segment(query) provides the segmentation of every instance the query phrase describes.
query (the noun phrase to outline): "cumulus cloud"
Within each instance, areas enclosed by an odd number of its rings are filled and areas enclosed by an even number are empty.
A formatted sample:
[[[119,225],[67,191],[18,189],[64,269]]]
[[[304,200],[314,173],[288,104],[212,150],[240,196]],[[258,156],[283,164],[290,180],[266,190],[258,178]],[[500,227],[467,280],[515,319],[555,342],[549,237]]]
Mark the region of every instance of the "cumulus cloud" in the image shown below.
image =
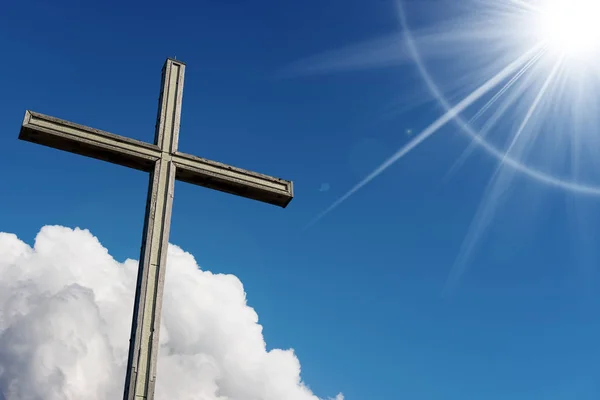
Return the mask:
[[[46,226],[39,231],[32,248],[11,233],[0,233],[0,399],[11,400],[113,400],[121,397],[124,378],[137,267],[137,260],[118,263],[89,231],[55,226]],[[161,330],[156,393],[157,400],[319,400],[301,380],[299,361],[292,350],[267,350],[256,312],[247,305],[243,284],[233,275],[214,274],[200,269],[192,255],[170,244]],[[339,393],[335,400],[344,400]]]

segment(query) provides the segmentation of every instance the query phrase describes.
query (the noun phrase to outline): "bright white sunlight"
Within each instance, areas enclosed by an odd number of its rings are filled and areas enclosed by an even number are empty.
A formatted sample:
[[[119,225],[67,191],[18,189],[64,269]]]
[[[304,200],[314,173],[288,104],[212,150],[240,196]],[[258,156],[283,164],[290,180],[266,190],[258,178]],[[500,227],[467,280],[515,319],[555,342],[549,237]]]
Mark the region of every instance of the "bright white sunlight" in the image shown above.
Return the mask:
[[[591,53],[597,52],[600,48],[600,2],[596,0],[540,0],[539,4],[533,10],[535,14],[535,25],[542,40],[551,52],[566,56],[585,57]]]

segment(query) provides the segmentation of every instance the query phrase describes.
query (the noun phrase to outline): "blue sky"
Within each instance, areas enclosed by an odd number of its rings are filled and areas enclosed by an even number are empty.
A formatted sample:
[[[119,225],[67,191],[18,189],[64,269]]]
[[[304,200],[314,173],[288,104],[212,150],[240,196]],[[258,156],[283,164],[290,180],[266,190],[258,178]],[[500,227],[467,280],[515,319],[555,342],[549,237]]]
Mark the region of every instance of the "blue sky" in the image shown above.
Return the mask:
[[[5,56],[0,71],[3,77],[0,126],[2,185],[0,228],[30,243],[43,225],[53,224],[90,229],[117,260],[138,257],[148,176],[143,173],[16,140],[26,108],[140,140],[152,141],[162,64],[166,57],[176,57],[187,63],[180,145],[181,151],[295,181],[295,198],[286,210],[182,183],[176,184],[171,241],[193,254],[204,269],[237,275],[245,285],[249,304],[258,311],[268,348],[294,348],[301,362],[303,380],[321,397],[342,391],[347,399],[389,398],[434,400],[499,399],[592,400],[600,395],[599,373],[600,297],[595,240],[600,212],[597,199],[542,184],[516,172],[467,264],[463,276],[449,295],[441,295],[498,161],[477,147],[450,178],[448,172],[470,142],[452,123],[403,158],[306,231],[303,227],[445,111],[427,91],[416,67],[408,62],[385,67],[318,74],[284,74],[293,65],[309,65],[317,55],[398,32],[400,27],[395,1],[351,0],[178,2],[172,5],[152,0],[145,2],[15,2],[2,6],[0,45]],[[442,7],[432,17],[414,7],[414,25],[424,26],[445,15]]]

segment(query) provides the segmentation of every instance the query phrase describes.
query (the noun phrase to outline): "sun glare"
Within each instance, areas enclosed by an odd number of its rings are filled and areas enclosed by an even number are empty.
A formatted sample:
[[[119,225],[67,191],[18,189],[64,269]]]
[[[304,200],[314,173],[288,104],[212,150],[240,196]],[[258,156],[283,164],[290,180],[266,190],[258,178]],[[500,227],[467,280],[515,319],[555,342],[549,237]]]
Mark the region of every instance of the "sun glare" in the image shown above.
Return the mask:
[[[584,57],[600,50],[600,0],[541,0],[536,13],[536,28],[548,51],[564,56]]]
[[[401,159],[453,121],[472,142],[449,170],[447,178],[461,167],[475,148],[480,148],[497,161],[484,195],[449,277],[445,291],[452,290],[462,276],[480,238],[495,216],[497,207],[505,205],[506,192],[515,183],[529,196],[535,190],[514,179],[517,172],[535,181],[580,195],[600,196],[600,175],[597,161],[600,155],[600,0],[436,0],[436,7],[422,7],[419,1],[397,0],[403,40],[378,41],[355,47],[359,53],[340,52],[347,60],[328,59],[324,65],[353,69],[357,67],[389,66],[392,61],[414,61],[429,93],[438,101],[444,112],[413,135],[388,158],[310,222],[307,228],[315,224]],[[433,20],[430,25],[423,24],[429,11]],[[412,27],[410,15],[416,15],[416,21]],[[448,10],[443,19],[441,10]]]
[[[397,0],[403,40],[374,42],[371,47],[361,44],[345,66],[342,60],[327,60],[326,64],[355,69],[362,59],[365,66],[389,65],[392,60],[405,61],[406,53],[414,61],[428,90],[446,112],[411,136],[410,140],[307,225],[314,224],[450,122],[455,122],[472,141],[451,171],[461,166],[474,147],[479,147],[499,162],[497,171],[518,172],[536,181],[575,193],[600,196],[600,174],[597,165],[600,154],[600,113],[600,0],[436,0],[435,8],[417,7],[418,1]],[[490,201],[494,205],[509,180],[502,180]],[[429,11],[433,22],[429,25],[421,23]],[[413,12],[418,21],[413,28],[410,22]],[[441,10],[447,10],[448,17],[440,18]]]

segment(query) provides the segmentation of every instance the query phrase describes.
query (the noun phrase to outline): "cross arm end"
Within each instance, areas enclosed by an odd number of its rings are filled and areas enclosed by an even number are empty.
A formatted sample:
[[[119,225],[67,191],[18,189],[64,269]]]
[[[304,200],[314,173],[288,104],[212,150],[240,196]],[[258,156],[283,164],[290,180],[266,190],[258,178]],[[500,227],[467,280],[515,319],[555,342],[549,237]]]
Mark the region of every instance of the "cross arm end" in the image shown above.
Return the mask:
[[[183,153],[178,152],[173,155],[173,160],[177,168],[176,173],[176,178],[181,181],[244,197],[285,208],[293,198],[293,182],[250,171]]]
[[[156,160],[160,157],[160,149],[156,146],[64,120],[27,110],[19,134],[19,139],[66,151],[141,170],[147,171],[152,169]]]

